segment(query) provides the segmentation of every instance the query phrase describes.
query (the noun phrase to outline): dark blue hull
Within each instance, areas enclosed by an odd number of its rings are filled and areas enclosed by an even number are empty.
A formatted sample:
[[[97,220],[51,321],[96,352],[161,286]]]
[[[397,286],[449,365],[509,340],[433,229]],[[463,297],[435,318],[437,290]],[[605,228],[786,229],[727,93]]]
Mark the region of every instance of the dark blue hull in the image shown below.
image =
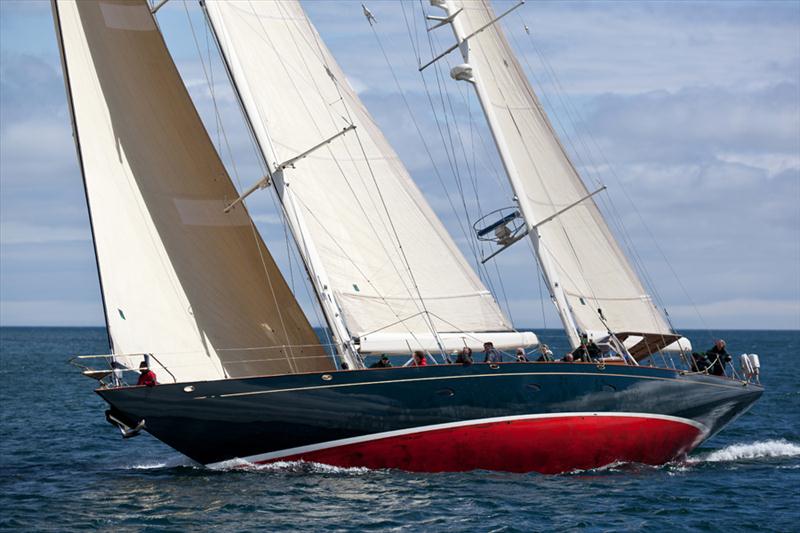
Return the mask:
[[[284,459],[316,460],[344,466],[394,467],[428,471],[482,468],[518,471],[560,471],[565,469],[600,466],[599,462],[635,460],[653,463],[668,461],[691,450],[749,408],[762,395],[762,387],[716,376],[686,374],[666,369],[585,363],[505,363],[380,369],[249,378],[98,390],[117,416],[132,426],[144,419],[147,432],[203,465],[239,458],[262,462]],[[451,445],[488,457],[485,461],[471,457],[469,461],[429,461],[434,449],[414,454],[421,447]],[[571,450],[571,457],[544,464],[542,457],[549,447],[572,448],[584,440],[591,451]],[[503,460],[503,454],[514,454],[514,460]]]

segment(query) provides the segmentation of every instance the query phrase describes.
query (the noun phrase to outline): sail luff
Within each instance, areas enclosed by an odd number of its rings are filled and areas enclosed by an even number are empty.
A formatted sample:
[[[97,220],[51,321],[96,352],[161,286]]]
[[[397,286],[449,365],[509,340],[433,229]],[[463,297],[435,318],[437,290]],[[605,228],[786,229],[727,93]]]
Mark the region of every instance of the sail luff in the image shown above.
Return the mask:
[[[60,60],[61,61],[69,116],[83,188],[92,240],[92,244],[96,270],[100,292],[104,322],[106,331],[109,350],[114,354],[114,347],[109,324],[108,307],[105,294],[97,247],[96,235],[90,201],[84,165],[71,90],[70,76],[66,58],[58,8],[56,0],[50,0]]]
[[[57,0],[56,6],[64,48],[64,61],[71,74],[69,86],[89,199],[111,335],[115,354],[151,354],[170,372],[159,372],[165,380],[169,374],[181,381],[331,369],[331,363],[244,208],[227,215],[223,212],[227,200],[237,193],[193,105],[145,0],[107,0],[78,2]]]

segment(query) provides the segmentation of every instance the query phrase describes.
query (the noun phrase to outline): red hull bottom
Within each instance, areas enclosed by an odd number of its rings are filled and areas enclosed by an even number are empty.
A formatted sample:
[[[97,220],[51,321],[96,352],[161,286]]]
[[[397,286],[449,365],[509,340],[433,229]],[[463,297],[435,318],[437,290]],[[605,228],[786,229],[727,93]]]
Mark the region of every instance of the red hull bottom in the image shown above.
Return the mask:
[[[550,474],[601,467],[616,462],[632,462],[655,465],[663,464],[687,454],[702,440],[704,433],[699,425],[691,421],[670,417],[630,416],[600,416],[588,414],[584,416],[554,416],[485,422],[440,429],[424,429],[404,434],[339,445],[257,461],[263,463],[300,460],[344,467],[389,468],[421,472],[450,472],[480,469],[515,472],[535,472]]]

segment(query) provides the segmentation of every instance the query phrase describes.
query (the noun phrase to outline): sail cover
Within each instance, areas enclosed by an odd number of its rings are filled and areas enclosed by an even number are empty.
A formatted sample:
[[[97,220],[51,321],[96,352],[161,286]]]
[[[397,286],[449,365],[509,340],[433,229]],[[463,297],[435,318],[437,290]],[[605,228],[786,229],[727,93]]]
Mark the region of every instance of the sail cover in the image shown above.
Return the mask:
[[[472,270],[416,186],[345,77],[297,1],[208,1],[205,5],[267,163],[273,167],[304,152],[352,124],[356,127],[283,171],[289,194],[293,194],[306,227],[295,228],[301,240],[311,240],[316,248],[350,332],[353,337],[389,335],[381,349],[393,352],[390,339],[403,351],[423,345],[413,338],[431,333],[431,321],[436,332],[506,332],[512,329],[493,297]],[[512,346],[525,342],[528,337],[514,338]]]
[[[653,302],[613,236],[593,199],[588,199],[539,227],[540,245],[551,255],[553,272],[564,290],[570,310],[580,330],[590,332],[603,332],[607,330],[598,312],[600,308],[611,331],[671,334],[671,329]],[[469,49],[468,58],[488,97],[482,104],[492,108],[522,183],[520,189],[515,191],[521,203],[525,203],[538,219],[527,221],[533,225],[588,195],[588,191],[559,141],[515,55],[505,37],[498,22],[468,40]],[[496,16],[487,0],[450,0],[464,10],[456,16],[464,36],[469,35],[492,21]]]
[[[110,334],[115,354],[153,353],[150,361],[162,382],[327,370],[333,367],[257,232],[247,212],[241,208],[234,216],[223,215],[223,208],[237,193],[208,136],[173,63],[145,0],[114,0],[86,1],[56,0],[53,5],[92,222]]]

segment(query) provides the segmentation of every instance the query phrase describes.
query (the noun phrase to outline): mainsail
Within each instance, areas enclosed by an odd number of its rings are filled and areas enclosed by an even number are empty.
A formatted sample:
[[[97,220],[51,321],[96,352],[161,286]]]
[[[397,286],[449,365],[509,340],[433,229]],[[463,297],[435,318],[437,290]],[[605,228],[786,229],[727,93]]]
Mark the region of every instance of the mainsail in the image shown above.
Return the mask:
[[[297,1],[206,1],[206,8],[231,74],[301,250],[334,331],[345,344],[351,337],[359,340],[362,352],[373,350],[383,352],[406,352],[410,349],[447,349],[492,339],[497,346],[510,347],[535,343],[535,335],[515,332],[494,299],[461,254],[369,114]],[[300,155],[305,156],[289,165],[283,163]]]
[[[115,355],[152,353],[150,360],[161,381],[180,381],[325,370],[334,368],[243,207],[231,215],[222,213],[226,203],[238,195],[201,122],[159,32],[146,0],[111,0],[89,1],[55,0],[53,4],[73,122],[86,187],[109,330]]]
[[[626,337],[647,340],[651,348],[657,349],[677,339],[649,295],[612,234],[601,213],[557,137],[515,55],[505,37],[488,0],[433,0],[431,4],[446,9],[466,65],[461,65],[453,74],[472,83],[475,87],[490,125],[522,212],[526,219],[537,253],[572,344],[578,343],[578,333],[603,334],[609,330]]]

